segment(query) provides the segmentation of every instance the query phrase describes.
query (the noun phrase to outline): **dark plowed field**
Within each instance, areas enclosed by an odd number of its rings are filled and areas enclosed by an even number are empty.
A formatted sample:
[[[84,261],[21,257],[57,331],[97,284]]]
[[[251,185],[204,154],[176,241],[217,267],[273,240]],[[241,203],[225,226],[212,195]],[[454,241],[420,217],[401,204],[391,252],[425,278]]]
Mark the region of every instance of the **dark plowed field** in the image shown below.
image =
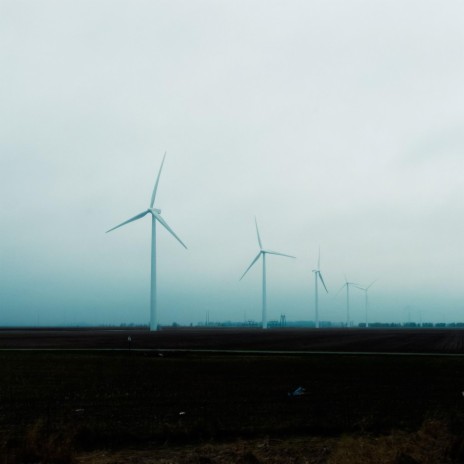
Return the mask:
[[[64,349],[129,349],[128,337],[131,337],[131,349],[174,349],[193,350],[197,349],[216,350],[255,350],[353,352],[463,354],[464,350],[464,330],[458,329],[321,329],[272,329],[265,331],[258,329],[199,329],[195,328],[177,329],[170,328],[151,333],[147,330],[104,330],[98,329],[76,330],[0,330],[0,349],[12,348],[47,349],[51,348]]]
[[[464,463],[464,356],[436,356],[432,354],[462,354],[463,330],[305,330],[301,329],[243,330],[189,328],[185,329],[167,329],[154,333],[138,330],[0,330],[0,462],[15,464],[30,462],[72,464],[76,462],[109,463],[236,463],[253,462],[330,464],[419,462],[426,464]],[[354,352],[407,353],[432,353],[428,356],[358,355]],[[244,350],[238,353],[193,352],[194,350]],[[297,354],[326,351],[352,354]],[[366,449],[372,449],[372,460],[365,460]],[[163,455],[157,459],[147,450],[155,450]],[[303,389],[303,395],[292,395],[299,387]],[[94,451],[113,450],[111,455]],[[358,454],[347,459],[355,448]],[[402,455],[416,459],[407,461]]]

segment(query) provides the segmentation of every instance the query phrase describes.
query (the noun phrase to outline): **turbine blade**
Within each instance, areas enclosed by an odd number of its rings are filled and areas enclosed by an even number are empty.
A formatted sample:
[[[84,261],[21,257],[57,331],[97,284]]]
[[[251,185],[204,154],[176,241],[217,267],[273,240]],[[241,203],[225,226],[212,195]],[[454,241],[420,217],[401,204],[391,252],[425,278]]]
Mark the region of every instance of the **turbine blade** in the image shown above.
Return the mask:
[[[124,225],[139,219],[143,217],[151,211],[147,210],[133,217],[114,227],[106,231],[106,233],[110,232]]]
[[[246,274],[256,262],[260,257],[262,253],[263,252],[259,252],[258,255],[257,255],[249,266],[240,278],[241,281]]]
[[[264,253],[276,255],[292,258],[297,258],[294,256],[285,254],[273,251],[267,250],[263,250]]]
[[[339,294],[347,285],[347,283],[346,283],[344,284],[343,285],[338,291],[337,294]]]
[[[375,280],[374,280],[371,284],[366,287],[366,290],[368,290],[373,284],[377,282],[378,279],[377,279]]]
[[[255,220],[257,235],[258,241],[261,251],[262,249],[262,244],[258,228],[257,220],[255,216]]]
[[[151,211],[154,217],[172,234],[174,238],[176,238],[181,245],[185,248],[187,249],[186,245],[180,239],[169,226],[166,222],[161,216],[161,215],[157,213],[158,212],[151,210],[153,211]]]
[[[318,275],[327,293],[328,293],[328,291],[324,281],[320,272],[318,272]]]
[[[150,208],[154,208],[153,207],[155,200],[157,190],[160,177],[161,173],[164,163],[166,155],[166,153],[165,151],[162,161],[158,174],[155,184],[151,199],[150,206]]]

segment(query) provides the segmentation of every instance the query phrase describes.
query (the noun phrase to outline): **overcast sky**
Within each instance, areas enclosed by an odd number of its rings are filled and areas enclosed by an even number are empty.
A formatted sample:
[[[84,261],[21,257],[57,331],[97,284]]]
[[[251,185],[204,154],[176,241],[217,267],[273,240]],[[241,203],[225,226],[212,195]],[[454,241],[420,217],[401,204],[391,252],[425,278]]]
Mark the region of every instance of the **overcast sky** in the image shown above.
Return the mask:
[[[464,180],[464,27],[464,3],[459,0],[304,0],[213,0],[106,0],[0,0],[0,231],[0,324],[45,324],[149,322],[150,222],[148,217],[106,235],[104,231],[147,208],[164,151],[167,155],[155,205],[189,249],[182,248],[166,231],[158,229],[159,321],[165,324],[203,321],[208,310],[211,320],[261,319],[261,266],[255,266],[240,283],[239,278],[259,250],[253,221],[256,214],[264,247],[297,256],[296,261],[271,255],[268,260],[268,319],[286,314],[287,320],[314,319],[313,272],[321,246],[321,269],[330,293],[320,297],[320,318],[339,322],[345,319],[344,276],[362,286],[379,279],[370,290],[371,320],[417,320],[464,320]],[[355,322],[363,320],[363,294],[353,290],[352,317]]]

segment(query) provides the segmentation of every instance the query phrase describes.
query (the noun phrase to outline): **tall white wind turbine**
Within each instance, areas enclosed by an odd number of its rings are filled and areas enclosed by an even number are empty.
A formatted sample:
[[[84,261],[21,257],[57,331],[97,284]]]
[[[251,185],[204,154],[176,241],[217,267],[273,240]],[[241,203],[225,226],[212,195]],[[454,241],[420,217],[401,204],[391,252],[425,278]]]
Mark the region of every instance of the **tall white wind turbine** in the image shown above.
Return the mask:
[[[188,248],[180,239],[168,225],[165,220],[161,216],[161,210],[154,208],[155,199],[162,169],[166,156],[166,152],[163,157],[162,161],[155,184],[150,203],[150,207],[144,211],[118,225],[107,231],[107,233],[112,231],[124,225],[142,218],[148,214],[151,214],[152,224],[151,253],[151,285],[150,308],[150,331],[156,331],[158,327],[156,288],[156,223],[158,221],[184,248]]]
[[[260,251],[243,274],[239,280],[242,280],[243,278],[255,263],[262,257],[262,321],[262,328],[267,330],[267,317],[266,294],[266,254],[282,256],[292,258],[296,257],[278,252],[263,249],[256,218],[255,219],[256,229],[259,247],[260,247]]]
[[[365,297],[365,320],[366,328],[368,328],[369,327],[368,322],[368,291],[377,280],[376,280],[374,281],[366,287],[362,287],[358,286],[356,287],[363,291],[364,291]]]
[[[326,292],[328,293],[328,291],[323,279],[322,275],[320,271],[320,248],[319,250],[317,269],[312,270],[313,274],[314,272],[315,282],[315,324],[316,328],[319,328],[319,318],[318,297],[318,280],[320,280]]]
[[[346,287],[346,324],[348,328],[350,325],[350,309],[349,294],[349,290],[350,286],[354,286],[358,288],[359,288],[357,284],[352,282],[349,282],[345,275],[345,283],[341,288],[339,291]]]

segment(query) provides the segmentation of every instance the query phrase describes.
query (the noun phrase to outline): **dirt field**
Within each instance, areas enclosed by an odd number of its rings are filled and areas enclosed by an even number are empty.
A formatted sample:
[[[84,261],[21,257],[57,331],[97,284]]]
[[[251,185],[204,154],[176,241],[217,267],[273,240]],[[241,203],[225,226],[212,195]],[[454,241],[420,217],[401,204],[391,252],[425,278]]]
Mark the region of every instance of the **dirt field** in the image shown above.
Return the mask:
[[[0,331],[0,420],[0,462],[7,464],[32,463],[181,463],[283,463],[342,464],[357,463],[414,464],[456,463],[464,461],[464,356],[373,355],[343,354],[252,354],[191,352],[195,349],[374,352],[461,353],[463,332],[458,330],[276,330],[262,331],[171,329],[151,334],[147,331]],[[304,396],[289,396],[298,387],[304,387]],[[182,349],[179,353],[161,350]],[[133,340],[129,349],[127,336]]]
[[[128,337],[131,336],[131,349],[178,349],[261,350],[351,352],[406,353],[441,353],[460,354],[464,353],[464,329],[294,329],[270,329],[266,331],[258,329],[199,329],[195,328],[175,329],[168,328],[152,333],[146,330],[0,330],[0,349],[5,348],[114,349],[129,349]]]

